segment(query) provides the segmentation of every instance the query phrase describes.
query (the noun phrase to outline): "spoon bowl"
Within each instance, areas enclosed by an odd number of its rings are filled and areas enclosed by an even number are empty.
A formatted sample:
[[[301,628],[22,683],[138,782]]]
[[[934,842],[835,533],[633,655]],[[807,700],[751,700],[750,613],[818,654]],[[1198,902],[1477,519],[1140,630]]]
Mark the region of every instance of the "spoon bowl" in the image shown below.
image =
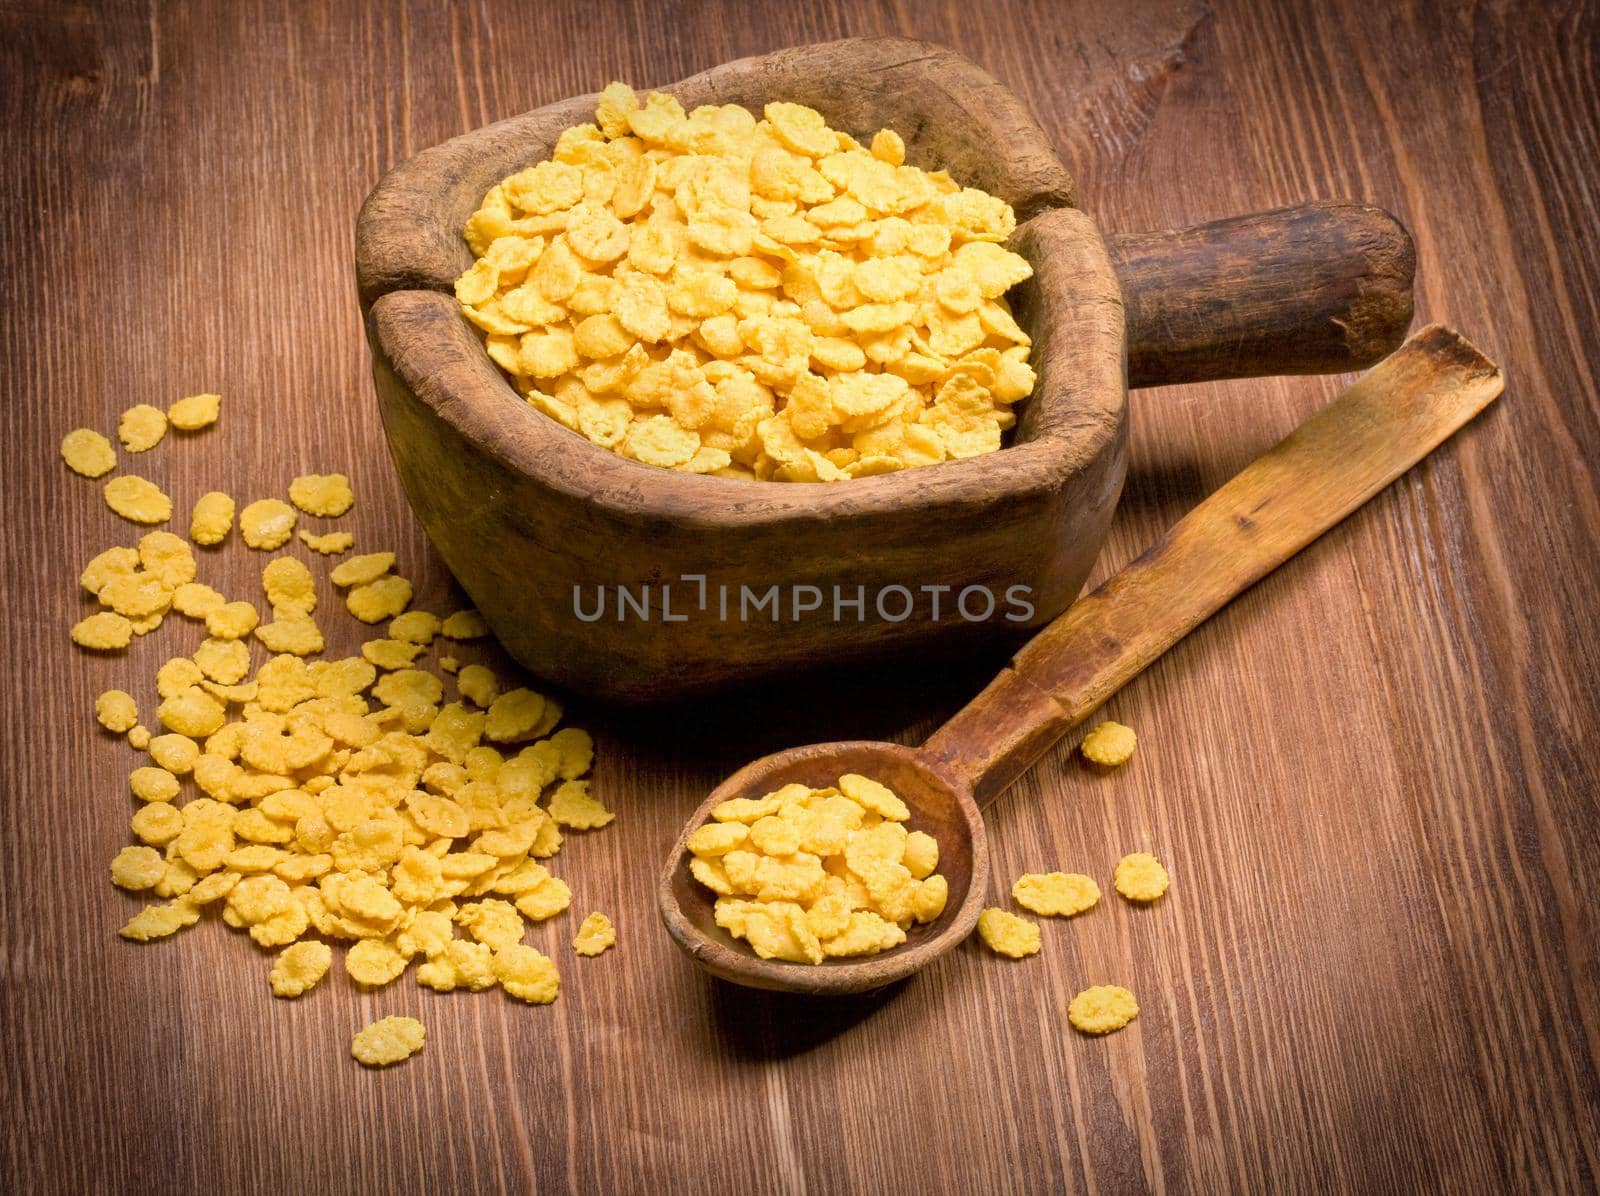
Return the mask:
[[[917,748],[883,742],[849,741],[799,747],[766,756],[727,778],[694,813],[671,849],[658,889],[659,912],[671,937],[697,964],[721,979],[750,987],[820,996],[864,992],[904,978],[962,942],[974,928],[988,890],[988,861],[982,809],[1023,773],[1040,755],[1194,627],[1371,498],[1434,449],[1501,393],[1499,369],[1453,332],[1435,325],[1422,332],[1190,512],[1150,549],[1040,632],[982,693]],[[810,965],[763,959],[715,924],[715,896],[689,873],[688,838],[725,799],[760,797],[794,781],[814,788],[832,786],[846,772],[871,777],[899,794],[911,811],[909,825],[936,838],[949,891],[945,912],[933,922],[909,928],[905,944],[878,955]]]
[[[744,767],[717,787],[694,813],[671,850],[658,895],[660,913],[672,939],[700,965],[721,979],[760,989],[839,995],[872,990],[902,979],[965,939],[975,927],[987,887],[988,859],[984,827],[979,807],[960,776],[942,769],[919,749],[886,742],[849,741],[802,746],[770,755]],[[708,821],[715,806],[732,798],[757,798],[792,782],[818,788],[832,786],[846,773],[859,773],[885,784],[905,801],[911,812],[907,829],[924,831],[939,841],[939,870],[950,887],[945,913],[932,923],[909,927],[904,945],[875,956],[829,960],[811,967],[762,958],[715,923],[715,895],[691,876],[686,845],[689,834]]]

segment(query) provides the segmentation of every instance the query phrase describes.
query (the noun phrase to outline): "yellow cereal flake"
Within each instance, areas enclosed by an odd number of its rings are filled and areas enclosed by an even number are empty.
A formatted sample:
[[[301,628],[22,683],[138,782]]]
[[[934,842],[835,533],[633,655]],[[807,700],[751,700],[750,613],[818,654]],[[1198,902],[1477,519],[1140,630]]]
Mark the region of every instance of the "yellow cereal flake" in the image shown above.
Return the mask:
[[[279,499],[269,498],[250,503],[239,513],[239,525],[242,537],[249,548],[271,551],[280,547],[292,536],[297,520],[297,514],[293,507]]]
[[[379,552],[359,555],[343,561],[330,572],[330,580],[335,587],[345,588],[363,585],[376,581],[392,569],[397,559],[393,552]]]
[[[560,977],[553,961],[532,947],[520,943],[506,946],[494,952],[492,963],[494,977],[507,994],[529,1003],[545,1005],[554,1002],[559,995]]]
[[[139,404],[124,411],[119,421],[118,434],[124,448],[131,452],[144,452],[154,447],[164,438],[167,428],[167,416],[159,409],[146,404]]]
[[[109,611],[104,611],[87,617],[73,626],[71,633],[73,642],[84,648],[99,651],[113,651],[127,647],[133,635],[133,625],[125,616]]]
[[[251,603],[243,601],[233,601],[211,610],[205,617],[207,631],[213,638],[227,640],[239,640],[249,635],[259,622],[259,614]]]
[[[566,130],[549,160],[521,170],[490,189],[462,232],[476,260],[455,284],[464,315],[485,333],[487,352],[533,408],[602,446],[660,468],[777,481],[840,481],[992,451],[1015,420],[1009,407],[1033,390],[1028,337],[1012,316],[1004,293],[1031,275],[1030,264],[1001,245],[1015,228],[1015,213],[1000,199],[905,163],[905,142],[894,130],[879,130],[866,149],[805,105],[775,101],[758,116],[740,107],[708,105],[687,113],[674,97],[612,83],[597,99],[595,122]]]
[[[185,617],[203,620],[213,611],[225,605],[227,601],[223,595],[209,586],[194,581],[179,586],[172,592],[172,608]]]
[[[189,546],[179,537],[166,531],[152,531],[141,537],[137,551],[141,567],[165,588],[171,590],[193,581],[197,571],[196,562]]]
[[[379,639],[365,642],[362,646],[362,656],[377,668],[387,670],[397,670],[409,667],[422,652],[423,648],[416,644],[394,639]]]
[[[235,502],[228,494],[218,491],[212,491],[201,496],[196,502],[191,514],[190,535],[194,542],[207,546],[219,544],[224,541],[231,530],[235,513]]]
[[[193,738],[203,738],[220,729],[225,721],[225,708],[198,686],[192,686],[161,702],[157,712],[162,725],[170,731]]]
[[[154,737],[149,741],[148,749],[152,759],[157,765],[172,773],[182,775],[191,772],[200,753],[199,746],[187,736],[169,733]]]
[[[86,564],[80,576],[80,584],[89,594],[97,596],[107,584],[115,578],[135,573],[141,566],[137,549],[119,546],[107,549],[98,554]]]
[[[409,959],[393,944],[386,939],[366,938],[357,942],[346,952],[344,960],[346,972],[357,984],[366,988],[380,987],[396,980],[405,970]]]
[[[140,723],[128,729],[127,736],[127,743],[136,750],[143,750],[147,749],[152,739],[151,732]]]
[[[610,824],[615,818],[614,813],[606,809],[604,805],[589,794],[589,782],[581,780],[567,780],[557,787],[549,802],[548,809],[549,816],[560,826],[586,830],[599,828]]]
[[[110,441],[102,434],[86,428],[78,428],[68,433],[61,442],[60,453],[63,460],[74,472],[89,478],[98,478],[115,469],[117,462],[116,453]]]
[[[486,709],[500,696],[499,684],[492,670],[480,664],[471,664],[460,668],[457,677],[457,684],[459,692],[476,706]]]
[[[249,673],[250,657],[248,645],[240,639],[214,637],[206,639],[196,650],[193,659],[203,677],[221,685],[233,685],[242,681]],[[200,683],[197,677],[191,684]]]
[[[120,516],[132,522],[146,524],[159,524],[170,518],[172,511],[172,501],[154,484],[133,474],[123,474],[111,479],[105,486],[104,495],[107,505]]]
[[[561,913],[569,907],[572,894],[569,886],[557,877],[547,876],[526,892],[519,895],[515,903],[517,910],[530,921],[544,921]]]
[[[108,690],[98,696],[95,703],[95,715],[98,722],[108,730],[118,734],[130,731],[138,722],[137,704],[131,695],[122,690]]]
[[[140,891],[152,888],[162,879],[166,870],[166,862],[161,853],[148,846],[130,846],[122,849],[111,861],[110,870],[113,883],[119,887],[131,891]]]
[[[196,923],[199,919],[199,909],[181,897],[164,905],[153,905],[147,907],[127,922],[119,931],[120,936],[131,941],[144,943],[167,937]]]
[[[572,946],[576,953],[583,956],[598,956],[616,943],[616,930],[610,919],[602,913],[594,912],[587,916],[580,926],[573,940]]]
[[[980,913],[977,929],[982,940],[994,953],[1013,959],[1020,959],[1037,953],[1041,946],[1041,937],[1038,925],[998,907],[989,907]]]
[[[336,517],[344,514],[354,505],[354,495],[347,476],[339,473],[324,475],[307,474],[296,478],[290,483],[289,494],[291,502],[302,511],[313,516]]]
[[[1127,900],[1139,903],[1153,902],[1163,896],[1169,885],[1169,876],[1163,865],[1152,854],[1141,852],[1127,855],[1119,861],[1114,874],[1114,887]]]
[[[269,973],[269,982],[274,995],[286,999],[297,998],[317,985],[331,968],[332,952],[327,944],[313,940],[306,940],[289,945],[276,959]]]
[[[1084,738],[1080,746],[1083,756],[1093,763],[1105,767],[1118,767],[1127,762],[1134,753],[1137,740],[1135,732],[1129,727],[1110,721],[1104,721],[1092,729]]]
[[[274,613],[281,617],[288,615],[310,615],[317,604],[315,586],[310,570],[300,561],[291,557],[280,557],[268,563],[262,574],[263,590]]]
[[[146,802],[169,802],[179,793],[180,785],[176,777],[165,769],[153,766],[140,766],[130,774],[130,789],[134,797]]]
[[[1139,1014],[1139,1008],[1131,992],[1121,986],[1094,986],[1086,989],[1077,994],[1068,1006],[1068,1018],[1072,1025],[1081,1032],[1093,1035],[1103,1035],[1123,1028]]]
[[[1033,913],[1045,916],[1071,917],[1093,908],[1100,900],[1101,892],[1095,881],[1086,875],[1073,873],[1053,872],[1045,874],[1025,874],[1014,881],[1012,895],[1019,905]]]
[[[186,432],[198,431],[215,423],[220,414],[221,395],[212,393],[202,393],[181,398],[170,405],[166,414],[168,420],[174,428]]]
[[[311,550],[324,555],[339,555],[349,550],[354,545],[354,537],[350,532],[339,531],[320,534],[313,533],[304,528],[300,528],[297,533],[298,538]]]
[[[535,691],[519,688],[503,694],[495,700],[488,710],[484,734],[487,739],[497,742],[517,742],[533,738],[540,727],[546,710],[546,699]]]
[[[323,651],[325,644],[323,635],[318,625],[310,617],[292,616],[279,618],[256,628],[255,635],[268,650],[276,654],[292,654],[298,656],[307,656]]]
[[[405,611],[411,600],[413,589],[410,581],[397,575],[388,575],[371,582],[354,586],[346,596],[346,607],[352,615],[363,622],[370,624],[393,618]]]
[[[441,628],[442,634],[448,639],[460,641],[475,640],[489,635],[489,629],[487,624],[475,609],[464,609],[453,613],[444,619]]]
[[[442,624],[438,616],[426,611],[418,610],[410,610],[393,619],[388,630],[389,639],[426,647],[440,632]]]
[[[370,1067],[385,1067],[402,1062],[421,1050],[425,1039],[425,1029],[422,1023],[413,1017],[391,1016],[370,1024],[355,1035],[352,1041],[351,1054],[362,1065]]]

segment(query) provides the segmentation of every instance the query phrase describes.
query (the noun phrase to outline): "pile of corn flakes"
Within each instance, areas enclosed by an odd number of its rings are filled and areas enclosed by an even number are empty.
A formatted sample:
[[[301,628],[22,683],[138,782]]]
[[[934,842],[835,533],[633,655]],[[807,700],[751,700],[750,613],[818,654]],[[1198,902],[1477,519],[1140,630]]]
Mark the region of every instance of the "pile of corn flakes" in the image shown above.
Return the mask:
[[[126,922],[122,938],[150,943],[196,924],[207,907],[277,957],[265,975],[273,993],[287,1000],[311,990],[332,968],[331,942],[347,944],[343,970],[364,991],[392,983],[415,961],[417,982],[438,991],[497,987],[523,1001],[547,1005],[560,994],[555,962],[522,941],[525,927],[566,911],[572,891],[546,867],[570,831],[604,828],[615,816],[590,793],[591,737],[578,728],[557,729],[564,713],[556,699],[509,684],[485,664],[440,659],[443,674],[455,673],[456,700],[445,701],[446,679],[419,662],[437,640],[469,641],[489,634],[477,611],[458,611],[445,618],[410,608],[412,584],[395,573],[393,552],[350,557],[329,572],[351,615],[367,624],[388,621],[387,634],[364,643],[359,656],[323,660],[316,580],[304,561],[283,554],[265,563],[260,594],[232,600],[199,580],[190,544],[170,531],[152,530],[134,545],[109,547],[86,564],[80,584],[104,608],[75,625],[71,638],[85,650],[120,651],[175,612],[205,632],[192,654],[166,660],[154,674],[156,733],[140,722],[139,700],[125,690],[106,690],[94,704],[98,722],[150,758],[129,773],[134,844],[118,852],[109,869],[118,888],[159,899]],[[288,543],[299,513],[342,516],[356,501],[346,476],[331,474],[297,477],[285,502],[269,498],[246,505],[238,520],[245,544],[270,551]],[[422,1027],[409,1019],[387,1019],[358,1034],[351,1053],[367,1065],[396,1063],[422,1046]],[[233,499],[216,491],[198,502],[191,530],[196,543],[226,540],[233,521]],[[80,473],[108,472],[95,433],[80,429],[63,442],[63,457]],[[598,912],[585,920],[572,945],[580,955],[597,955],[616,943],[613,923]],[[136,409],[123,419],[123,443],[148,447],[155,435],[154,408]],[[317,552],[341,553],[353,543],[347,532],[302,533],[302,541]],[[182,401],[163,419],[196,421]],[[252,640],[266,651],[253,669]]]
[[[933,922],[944,910],[948,895],[947,879],[935,872],[940,855],[936,839],[922,831],[908,831],[909,810],[899,797],[880,783],[856,774],[845,774],[835,787],[817,789],[791,783],[759,799],[732,799],[713,808],[712,821],[694,831],[687,841],[692,876],[716,894],[716,924],[749,944],[761,958],[819,965],[824,959],[872,955],[902,944],[911,924]]]
[[[1028,337],[1014,319],[1004,293],[1033,273],[1028,261],[1001,246],[1016,228],[1013,210],[999,198],[905,163],[905,144],[894,130],[880,130],[866,148],[802,104],[768,103],[761,119],[736,104],[685,110],[673,96],[652,91],[641,104],[631,87],[613,82],[600,94],[595,121],[563,131],[550,159],[518,172],[490,190],[463,230],[477,261],[455,282],[463,313],[486,335],[487,351],[532,406],[595,443],[642,462],[694,473],[779,481],[838,481],[996,451],[1016,419],[1010,407],[1034,389]]]

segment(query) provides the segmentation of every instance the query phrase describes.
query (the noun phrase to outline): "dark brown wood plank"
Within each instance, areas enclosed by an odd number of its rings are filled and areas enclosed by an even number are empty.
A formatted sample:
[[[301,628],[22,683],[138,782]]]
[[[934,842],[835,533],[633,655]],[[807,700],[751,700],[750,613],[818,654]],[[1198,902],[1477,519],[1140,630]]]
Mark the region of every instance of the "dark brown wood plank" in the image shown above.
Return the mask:
[[[0,641],[6,731],[0,743],[0,1155],[8,1189],[708,1190],[1592,1190],[1600,1183],[1599,650],[1594,562],[1600,543],[1600,237],[1600,15],[1592,3],[1082,3],[739,5],[112,3],[72,6],[8,0],[0,11],[0,473],[10,634]],[[348,522],[364,547],[394,546],[429,609],[452,603],[449,580],[405,509],[380,436],[357,316],[350,256],[355,208],[380,173],[408,154],[471,127],[625,77],[644,86],[788,43],[880,32],[952,44],[1014,88],[1051,135],[1104,228],[1138,232],[1319,198],[1369,201],[1397,213],[1417,238],[1419,320],[1448,320],[1505,368],[1506,397],[1457,439],[1299,559],[1243,597],[1116,699],[1109,713],[1141,731],[1142,751],[1118,776],[1093,776],[1058,748],[988,814],[996,883],[1041,866],[1108,872],[1124,850],[1155,849],[1174,871],[1173,894],[1148,912],[1116,903],[1046,932],[1042,956],[1010,965],[970,948],[879,1000],[815,1006],[710,985],[674,952],[651,910],[657,858],[702,793],[741,762],[779,746],[858,733],[914,740],[977,691],[996,662],[846,680],[650,715],[577,708],[602,741],[597,781],[622,816],[557,860],[583,906],[613,913],[620,948],[594,962],[571,956],[567,920],[529,936],[563,963],[563,998],[548,1010],[400,985],[361,997],[338,977],[300,1004],[271,1001],[263,954],[214,923],[143,949],[114,938],[135,903],[105,882],[104,861],[125,842],[127,748],[97,731],[88,707],[101,688],[125,684],[153,708],[152,669],[196,637],[174,619],[122,658],[85,660],[66,645],[81,561],[131,533],[54,455],[64,430],[202,388],[229,396],[221,428],[138,460],[181,506],[220,483],[242,499],[279,491],[302,469],[347,469],[362,498]],[[1129,485],[1096,576],[1104,576],[1338,390],[1343,380],[1261,380],[1137,394]],[[363,1073],[345,1056],[351,1031],[388,1012],[417,1012],[430,1028],[425,1053],[391,1074]],[[1063,1010],[1078,987],[1127,982],[1144,1008],[1129,1031],[1092,1043],[1066,1029]],[[263,558],[232,547],[201,566],[229,592],[252,593]],[[325,620],[343,649],[363,638],[343,616]]]

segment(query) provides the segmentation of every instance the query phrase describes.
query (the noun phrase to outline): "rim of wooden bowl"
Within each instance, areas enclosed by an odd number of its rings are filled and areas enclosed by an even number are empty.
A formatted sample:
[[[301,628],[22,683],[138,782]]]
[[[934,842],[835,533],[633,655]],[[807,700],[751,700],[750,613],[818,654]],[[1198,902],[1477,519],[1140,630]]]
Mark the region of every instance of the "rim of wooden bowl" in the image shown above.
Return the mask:
[[[740,102],[753,92],[808,101],[838,126],[863,134],[891,102],[902,105],[894,124],[910,124],[907,160],[931,169],[947,165],[958,179],[1008,199],[1021,221],[1011,245],[1031,261],[1036,275],[1013,292],[1019,321],[1034,339],[1035,392],[1021,405],[1017,441],[999,452],[842,483],[764,483],[683,473],[638,463],[599,446],[524,403],[492,360],[453,299],[453,279],[472,259],[458,231],[491,185],[523,166],[548,158],[559,131],[591,118],[595,96],[575,97],[463,135],[419,154],[388,173],[364,203],[357,227],[357,269],[372,344],[416,398],[502,466],[619,514],[723,526],[791,519],[825,520],[946,504],[985,504],[1023,491],[1051,490],[1098,456],[1118,433],[1127,396],[1122,296],[1102,238],[1093,221],[1072,206],[1073,184],[1040,130],[1010,91],[967,59],[941,46],[901,39],[848,39],[731,62],[665,87],[685,103]],[[927,155],[951,123],[960,122],[952,151],[962,162],[931,161]],[[976,147],[998,147],[1007,153],[984,158]]]

